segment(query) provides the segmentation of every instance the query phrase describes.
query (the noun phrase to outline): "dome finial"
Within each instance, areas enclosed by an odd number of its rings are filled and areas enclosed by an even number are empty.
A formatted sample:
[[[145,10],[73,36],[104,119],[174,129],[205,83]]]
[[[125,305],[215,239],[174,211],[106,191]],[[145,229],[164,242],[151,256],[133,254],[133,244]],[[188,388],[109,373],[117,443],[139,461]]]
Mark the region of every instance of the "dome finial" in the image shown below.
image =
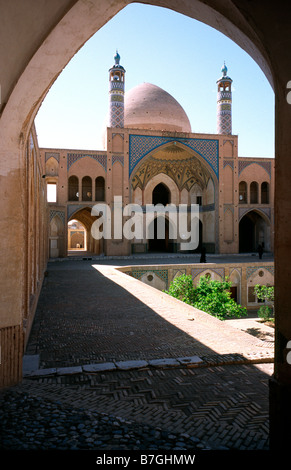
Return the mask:
[[[226,66],[225,62],[224,60],[224,64],[221,70],[223,74],[223,76],[226,76],[227,74],[227,70],[228,70]]]
[[[120,56],[117,49],[116,48],[116,53],[114,57],[115,63],[115,65],[119,65],[120,60]]]

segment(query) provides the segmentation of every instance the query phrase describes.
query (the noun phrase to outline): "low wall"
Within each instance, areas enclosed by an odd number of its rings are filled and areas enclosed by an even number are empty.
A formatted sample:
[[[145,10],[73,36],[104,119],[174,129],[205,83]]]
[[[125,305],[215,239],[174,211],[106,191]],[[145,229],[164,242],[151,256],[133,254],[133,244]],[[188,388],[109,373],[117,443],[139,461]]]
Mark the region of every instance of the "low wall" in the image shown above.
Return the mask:
[[[223,280],[228,277],[232,284],[232,295],[238,303],[250,310],[256,310],[260,305],[254,293],[253,289],[256,284],[267,285],[274,285],[274,262],[264,262],[260,261],[251,263],[209,263],[162,265],[148,265],[130,266],[117,267],[118,270],[162,291],[169,288],[172,281],[177,277],[183,274],[192,275],[194,285],[198,283],[201,276],[206,274],[210,275],[212,279]]]

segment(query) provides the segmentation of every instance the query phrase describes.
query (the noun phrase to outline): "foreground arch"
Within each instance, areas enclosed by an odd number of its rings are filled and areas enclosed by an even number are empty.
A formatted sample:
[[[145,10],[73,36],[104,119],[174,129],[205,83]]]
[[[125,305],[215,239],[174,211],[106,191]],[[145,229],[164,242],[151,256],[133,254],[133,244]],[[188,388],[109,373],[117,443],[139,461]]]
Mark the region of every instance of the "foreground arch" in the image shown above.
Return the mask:
[[[29,206],[26,169],[26,155],[30,130],[37,111],[49,88],[63,68],[80,47],[103,25],[131,0],[94,0],[90,2],[65,0],[48,2],[39,2],[16,0],[7,3],[3,0],[0,5],[4,20],[0,32],[0,56],[5,66],[1,71],[0,136],[1,147],[0,154],[1,197],[2,229],[10,235],[1,245],[1,304],[0,327],[2,342],[1,385],[11,385],[21,379],[21,359],[23,347],[24,321],[30,313],[27,309],[27,294],[24,280],[27,275],[27,262],[26,258],[29,232],[29,222],[26,217]],[[208,24],[225,34],[245,50],[259,65],[274,89],[276,98],[275,126],[276,148],[276,189],[275,214],[276,222],[275,245],[276,327],[275,373],[270,383],[271,425],[271,445],[276,448],[287,448],[290,441],[291,404],[289,399],[291,392],[291,368],[286,359],[288,342],[291,338],[290,304],[288,275],[291,262],[291,231],[289,219],[286,215],[291,213],[291,168],[289,161],[291,146],[291,99],[286,97],[291,84],[291,66],[289,54],[291,43],[289,28],[290,18],[287,1],[267,2],[251,2],[247,0],[220,2],[213,0],[186,0],[182,3],[175,0],[157,0],[143,3],[167,7]],[[43,188],[43,181],[38,181],[39,185]],[[13,257],[14,263],[8,262]]]

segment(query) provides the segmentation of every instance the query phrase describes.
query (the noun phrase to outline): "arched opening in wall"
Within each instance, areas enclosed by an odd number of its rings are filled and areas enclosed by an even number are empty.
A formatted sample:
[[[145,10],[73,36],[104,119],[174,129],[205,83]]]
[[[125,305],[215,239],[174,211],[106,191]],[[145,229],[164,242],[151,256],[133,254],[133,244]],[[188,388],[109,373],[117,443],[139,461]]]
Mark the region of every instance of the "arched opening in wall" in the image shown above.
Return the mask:
[[[258,202],[258,192],[259,194],[258,187],[258,183],[256,182],[252,182],[250,185],[250,203],[253,204],[257,204]]]
[[[71,201],[78,201],[79,199],[79,181],[77,176],[70,176],[68,180],[68,200]]]
[[[148,251],[153,252],[173,252],[174,248],[172,241],[169,238],[170,229],[169,231],[169,221],[166,217],[158,216],[151,222],[149,228],[149,233],[153,235],[148,239]]]
[[[58,70],[57,67],[52,66],[48,65],[48,74],[45,67],[39,67],[39,70],[44,69],[48,77],[46,81],[42,76],[40,81],[42,89],[40,91],[43,92],[47,90],[49,82],[56,74]],[[71,51],[66,42],[66,34],[64,35],[63,49],[67,48],[69,54],[73,55],[73,54],[82,43],[85,38],[78,35],[74,35],[80,37],[79,42],[76,47],[75,44],[71,45]],[[32,97],[26,97],[29,99],[25,100],[30,104],[31,101],[31,109],[33,110],[34,103],[37,103],[40,96],[40,94],[38,89],[34,92]],[[228,24],[230,20],[223,17],[219,22],[221,28],[226,31],[230,31]],[[215,15],[215,11],[213,8],[213,13],[211,12],[212,8],[209,8],[209,17],[212,18],[213,24],[218,24],[218,19]],[[236,40],[235,33],[235,29],[229,33],[232,39]],[[86,32],[88,38],[92,34],[92,30],[89,31],[88,27],[88,33]],[[71,28],[70,21],[67,21],[67,24],[72,31],[74,29]],[[52,57],[53,55],[51,50],[51,54],[46,54],[47,57]],[[82,29],[86,31],[86,22],[84,22],[84,26]],[[72,37],[68,35],[67,36],[68,37],[67,41],[71,41]],[[24,117],[19,128],[21,130],[22,123],[25,122]],[[93,8],[93,3],[95,2],[90,2],[90,8]],[[55,28],[57,36],[59,32],[57,27]],[[25,116],[29,116],[29,108]],[[109,19],[110,13],[108,13],[108,17],[104,19]],[[47,51],[40,51],[41,54]],[[65,61],[60,65],[65,65]],[[241,37],[238,33],[237,38]],[[61,57],[62,52],[58,55]],[[83,1],[84,6],[87,5]],[[238,43],[241,39],[237,39]],[[45,41],[45,42],[49,44],[49,41]],[[50,62],[52,63],[55,61],[51,60]],[[208,8],[205,3],[205,8]],[[32,77],[33,70],[32,71],[31,75]],[[25,87],[23,91],[26,91]],[[22,116],[24,114],[22,110]],[[60,66],[58,65],[58,66],[60,70]],[[89,5],[89,1],[87,4]],[[91,13],[91,17],[93,16]],[[248,49],[250,49],[249,47],[248,45]],[[164,3],[167,4],[167,2]],[[199,9],[196,10],[199,11]],[[251,25],[250,28],[251,31]],[[178,1],[177,4],[178,6]],[[183,4],[184,6],[184,1]],[[189,9],[190,11],[190,6]],[[243,19],[243,14],[242,17]],[[231,20],[230,23],[231,25]]]
[[[261,245],[265,251],[270,251],[271,247],[270,232],[270,222],[264,217],[256,211],[252,210],[243,216],[239,223],[239,253],[252,253],[257,252],[259,244]]]
[[[267,182],[263,182],[261,185],[261,203],[264,204],[269,204],[269,183]]]
[[[104,178],[100,176],[101,177],[97,177],[95,181],[95,201],[105,201],[105,180]]]
[[[87,249],[87,235],[86,230],[83,224],[81,224],[78,220],[74,219],[68,222],[68,251],[74,251],[72,252],[82,251],[86,251]]]
[[[97,217],[91,215],[91,207],[84,207],[70,215],[68,223],[68,254],[69,256],[78,254],[76,253],[78,250],[83,257],[85,253],[88,255],[98,255],[103,253],[103,240],[97,240],[92,236],[91,229],[93,224]],[[79,232],[83,231],[83,235]]]
[[[152,197],[152,204],[156,205],[157,204],[161,204],[165,206],[171,202],[171,195],[170,191],[167,186],[163,183],[159,183],[153,190]]]
[[[92,181],[91,177],[87,176],[86,176],[82,178],[82,201],[92,201]]]
[[[64,223],[62,219],[59,215],[55,215],[50,221],[49,230],[49,257],[54,258],[63,257],[65,249],[64,248]]]
[[[239,184],[239,203],[242,204],[247,204],[247,183],[245,181],[241,181]]]

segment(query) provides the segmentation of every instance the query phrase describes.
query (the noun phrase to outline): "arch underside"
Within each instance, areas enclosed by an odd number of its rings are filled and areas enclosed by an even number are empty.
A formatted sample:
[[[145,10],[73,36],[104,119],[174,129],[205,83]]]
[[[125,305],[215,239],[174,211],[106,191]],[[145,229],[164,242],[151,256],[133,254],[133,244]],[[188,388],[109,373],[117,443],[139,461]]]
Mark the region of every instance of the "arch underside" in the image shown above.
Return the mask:
[[[172,144],[170,144],[159,149],[152,153],[141,161],[134,173],[131,180],[132,189],[134,190],[138,187],[143,190],[151,179],[159,174],[164,174],[170,177],[175,183],[180,191],[184,189],[189,191],[196,183],[203,191],[206,187],[211,176],[210,172],[197,156],[193,152],[189,152],[180,146]]]

